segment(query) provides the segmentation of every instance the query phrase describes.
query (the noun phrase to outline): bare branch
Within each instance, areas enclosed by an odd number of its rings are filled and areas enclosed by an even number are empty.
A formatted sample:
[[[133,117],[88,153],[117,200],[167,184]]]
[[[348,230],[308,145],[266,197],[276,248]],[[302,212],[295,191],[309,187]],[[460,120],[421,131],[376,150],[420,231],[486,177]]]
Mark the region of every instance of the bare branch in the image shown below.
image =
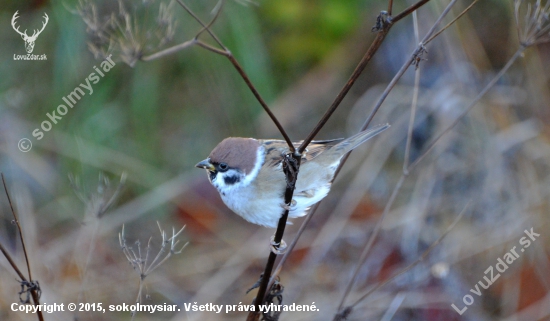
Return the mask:
[[[3,173],[0,173],[5,191],[11,210],[12,214],[14,218],[14,222],[17,226],[19,233],[22,246],[24,253],[29,279],[28,277],[28,282],[33,283],[34,279],[32,278],[31,269],[22,232],[21,226],[13,206],[5,180]],[[8,260],[16,272],[21,277],[21,281],[23,282],[27,281],[22,274],[8,254],[2,246],[1,250]],[[39,299],[39,295],[36,289],[30,289],[31,294],[33,301],[36,306],[40,305]],[[40,321],[44,321],[43,315],[41,310],[37,310],[37,316]]]

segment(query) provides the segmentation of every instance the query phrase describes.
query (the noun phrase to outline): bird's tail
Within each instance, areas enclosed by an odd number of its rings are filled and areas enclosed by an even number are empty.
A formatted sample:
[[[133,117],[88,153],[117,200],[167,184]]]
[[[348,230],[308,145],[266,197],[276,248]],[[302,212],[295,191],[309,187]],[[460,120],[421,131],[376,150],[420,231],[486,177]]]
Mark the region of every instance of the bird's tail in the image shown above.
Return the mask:
[[[343,152],[346,153],[354,149],[361,144],[365,142],[371,138],[377,135],[385,130],[391,126],[388,124],[378,125],[370,129],[360,132],[355,135],[348,138],[333,147],[342,150],[343,148]]]

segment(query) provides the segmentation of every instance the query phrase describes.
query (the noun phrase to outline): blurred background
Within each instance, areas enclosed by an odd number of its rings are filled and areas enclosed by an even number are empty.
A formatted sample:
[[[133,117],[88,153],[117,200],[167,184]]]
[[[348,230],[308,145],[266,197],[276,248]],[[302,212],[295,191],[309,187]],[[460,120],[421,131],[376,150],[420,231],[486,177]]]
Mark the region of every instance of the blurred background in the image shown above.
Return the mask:
[[[250,304],[255,292],[245,293],[259,279],[268,256],[268,242],[274,230],[251,225],[227,209],[201,169],[194,168],[226,136],[282,138],[226,57],[195,46],[145,63],[138,59],[192,39],[202,27],[175,1],[6,1],[0,7],[0,165],[23,231],[33,275],[42,288],[41,303],[100,302],[106,305],[136,302],[141,274],[127,261],[118,239],[123,227],[125,244],[144,256],[149,243],[149,263],[163,245],[159,226],[170,236],[185,225],[176,249],[189,242],[181,254],[173,255],[144,279],[142,304],[177,304],[181,312],[137,313],[135,320],[245,320],[246,313],[184,312],[184,303]],[[550,194],[550,45],[542,44],[530,48],[460,122],[450,131],[406,178],[344,305],[350,305],[367,291],[415,261],[437,240],[464,209],[464,217],[421,263],[356,305],[348,320],[550,320],[549,200]],[[266,1],[227,0],[211,29],[234,55],[294,141],[303,139],[324,113],[376,35],[370,31],[380,10],[387,10],[387,0],[292,0]],[[332,320],[366,243],[403,172],[406,139],[414,87],[415,69],[411,68],[394,88],[372,123],[391,123],[391,128],[354,152],[312,219],[280,274],[284,304],[314,304],[321,312],[287,312],[279,320]],[[512,0],[484,0],[428,45],[420,65],[419,93],[409,160],[415,161],[437,135],[454,122],[483,87],[498,73],[519,47]],[[350,136],[359,130],[379,96],[416,46],[412,16],[397,23],[368,67],[317,138],[326,139]],[[3,255],[0,259],[0,320],[36,320],[36,316],[11,311],[11,304],[19,301],[19,279]],[[0,194],[0,241],[24,272],[26,262],[4,190]],[[469,291],[487,276],[486,269],[497,264],[532,229],[540,235],[486,290],[480,286],[481,296]],[[54,122],[49,117],[64,101],[111,54],[115,64],[62,117]],[[26,53],[24,42],[10,25],[17,10],[19,31],[41,29],[45,12],[50,20],[36,40],[33,55],[46,55],[47,60],[27,61],[13,58]],[[45,315],[46,320],[129,320],[129,312],[64,312]],[[449,2],[432,0],[418,12],[418,26],[422,38]],[[217,1],[183,1],[205,22],[212,20],[217,9]],[[284,239],[292,242],[303,219],[297,219],[287,228]],[[459,1],[444,21],[446,24],[472,2]],[[399,12],[415,1],[396,0],[394,12]],[[475,301],[460,315],[450,305],[463,309],[469,293]],[[200,39],[215,46],[207,32]],[[43,133],[41,140],[32,135],[37,129]]]

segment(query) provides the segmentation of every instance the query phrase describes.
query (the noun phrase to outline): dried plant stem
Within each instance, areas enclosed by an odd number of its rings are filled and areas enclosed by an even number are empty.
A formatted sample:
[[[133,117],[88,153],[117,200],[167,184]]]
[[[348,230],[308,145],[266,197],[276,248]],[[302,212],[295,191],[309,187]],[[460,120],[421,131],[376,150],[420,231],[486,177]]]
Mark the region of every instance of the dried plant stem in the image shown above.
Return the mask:
[[[12,258],[8,251],[4,248],[4,247],[0,242],[0,250],[4,255],[8,261],[9,263],[22,281],[27,281],[27,280],[20,270],[15,262]]]
[[[416,116],[419,88],[420,78],[420,72],[421,68],[418,68],[418,64],[415,73],[414,90],[411,105],[411,111],[409,121],[405,151],[403,166],[403,173],[408,174],[408,167],[410,156],[410,150],[414,125],[414,121]],[[413,15],[414,26],[415,38],[418,43],[419,41],[419,34],[417,17],[416,12]]]
[[[388,3],[388,9],[387,11],[389,16],[391,16],[393,7],[393,0],[389,0]]]
[[[440,34],[448,28],[453,24],[459,19],[473,7],[479,0],[473,0],[473,2],[450,22],[424,42],[425,45],[432,41],[434,39]]]
[[[14,222],[18,228],[20,240],[21,242],[27,267],[28,274],[31,281],[33,280],[32,277],[31,270],[28,258],[28,256],[24,240],[22,231],[21,226],[15,211],[8,191],[3,173],[1,173],[2,180],[6,195],[7,196],[11,211],[14,218]]]
[[[274,123],[279,130],[285,141],[289,147],[291,153],[295,153],[295,149],[290,138],[289,137],[283,127],[255,87],[242,67],[235,58],[230,51],[226,49],[222,50],[211,46],[198,40],[197,45],[210,51],[224,56],[228,59],[237,71],[257,100]]]
[[[425,4],[431,0],[421,0],[407,8],[400,13],[393,17],[392,16],[391,22],[394,23],[402,19],[421,7]]]
[[[247,321],[259,320],[260,312],[259,306],[263,303],[271,279],[272,271],[278,254],[271,250],[264,271],[261,278],[259,288],[254,303],[255,308],[254,311],[250,312],[247,317]],[[283,161],[283,170],[287,178],[287,186],[284,199],[285,204],[289,205],[291,204],[301,160],[301,155],[297,152],[286,156],[293,159],[288,162]],[[282,243],[282,240],[284,233],[289,212],[288,208],[284,210],[283,214],[279,220],[272,244],[278,249]]]
[[[375,291],[380,288],[384,286],[399,276],[405,273],[424,260],[428,255],[445,237],[455,226],[461,219],[464,215],[471,202],[469,201],[453,222],[438,239],[429,246],[417,260],[406,267],[393,276],[377,285],[362,296],[353,303],[350,307],[354,307],[363,300]]]
[[[360,265],[362,266],[373,243],[381,228],[381,223],[391,207],[403,183],[410,171],[416,167],[420,162],[431,150],[439,140],[453,128],[457,125],[460,120],[465,116],[489,89],[500,79],[513,63],[521,54],[525,48],[520,46],[520,48],[509,61],[506,65],[476,97],[473,101],[456,120],[439,135],[434,140],[418,158],[409,166],[404,166],[403,173],[395,187],[382,215],[381,216],[359,259],[359,265],[357,266],[352,278],[345,291],[343,299],[339,307],[339,311],[340,311],[347,296],[351,290],[351,288],[357,277]]]
[[[380,47],[392,26],[396,22],[408,15],[421,6],[430,0],[422,0],[400,13],[397,18],[390,18],[382,24],[382,29],[378,32],[376,37],[371,45],[353,72],[349,79],[339,93],[329,108],[325,113],[321,119],[296,151],[298,153],[302,153],[308,145],[322,128],[334,112],[338,107],[362,72]],[[310,211],[308,217],[302,224],[297,235],[293,241],[277,267],[275,271],[275,276],[279,273],[288,256],[295,246],[305,227],[318,207],[319,202]],[[274,281],[274,275],[267,281],[269,274],[264,272],[263,278],[257,298],[265,296],[265,292],[262,292],[264,283],[266,284],[265,289],[269,288],[267,285],[271,286]],[[286,219],[288,214],[286,210],[279,222],[279,227],[284,228],[286,224]],[[350,154],[347,154],[342,160],[336,172],[335,178],[342,167]],[[271,258],[272,254],[271,252],[268,260],[268,264],[275,264],[275,258]],[[250,312],[248,320],[256,320],[250,316],[257,315],[257,314]],[[366,125],[360,130],[366,130]],[[266,271],[268,270],[268,266],[266,266]],[[415,56],[410,60],[413,61]]]
[[[283,256],[279,262],[273,273],[269,283],[268,288],[271,288],[275,280],[280,273],[282,269],[288,258],[297,244],[299,237],[295,237],[289,245],[287,252],[285,252]],[[301,235],[304,231],[307,225],[313,216],[313,215],[307,215],[304,220],[296,234]],[[313,206],[311,210],[311,214],[315,212],[321,203],[320,201]]]
[[[145,278],[174,255],[179,254],[183,251],[188,244],[188,242],[183,245],[179,250],[175,247],[179,244],[178,236],[182,233],[185,228],[185,225],[178,231],[176,232],[175,228],[172,228],[172,236],[168,237],[167,233],[161,228],[160,223],[157,222],[162,240],[161,247],[153,260],[149,263],[149,255],[152,248],[151,245],[152,237],[150,237],[145,250],[145,256],[143,256],[139,240],[135,242],[137,250],[132,247],[127,245],[125,235],[124,224],[119,235],[119,243],[123,253],[130,264],[139,274],[139,282],[138,291],[135,303],[141,303],[141,301]],[[137,312],[133,311],[132,314],[132,321],[137,313]]]
[[[220,12],[224,2],[224,0],[220,0],[220,5],[216,7],[218,7],[218,11],[215,16],[213,20],[207,25],[203,23],[199,17],[181,0],[176,0],[184,9],[190,15],[204,28],[197,34],[197,38],[203,31],[206,31],[214,40],[219,46],[225,49],[227,49],[216,35],[211,31],[209,27],[211,26],[218,16],[219,11]]]
[[[417,87],[413,96],[413,101],[411,111],[411,117],[409,123],[406,148],[405,159],[403,167],[403,173],[396,185],[386,205],[382,214],[378,220],[370,237],[367,241],[359,258],[358,263],[352,276],[346,287],[342,298],[338,307],[338,311],[340,311],[355,282],[361,267],[366,259],[369,252],[382,226],[382,222],[389,212],[403,184],[409,173],[409,168],[408,164],[414,119],[416,108]],[[452,0],[442,13],[417,47],[412,53],[410,58],[402,67],[386,88],[379,99],[373,110],[361,128],[366,128],[370,123],[390,92],[409,67],[416,61],[425,49],[423,42],[431,37],[437,26],[448,13],[457,0]],[[419,74],[418,68],[415,77],[417,80]]]
[[[141,58],[142,61],[149,61],[157,59],[177,52],[188,48],[192,46],[197,44],[197,39],[194,38],[178,45],[174,46],[158,52]]]
[[[220,13],[223,6],[224,1],[222,0],[220,1],[220,5],[217,6],[217,10],[215,15],[208,25],[205,25],[198,17],[187,5],[180,0],[176,1],[204,28],[196,34],[194,38],[178,45],[171,47],[151,55],[147,56],[141,58],[142,61],[149,61],[163,57],[177,52],[188,48],[192,46],[197,44],[199,36],[206,30],[214,40],[222,47],[226,49],[218,38],[214,33],[210,31],[209,27],[212,26],[217,19]]]
[[[455,121],[442,132],[430,143],[426,149],[409,167],[409,169],[416,167],[433,148],[438,141],[458,124],[458,123],[479,101],[496,83],[508,70],[518,58],[522,55],[524,51],[527,47],[521,45],[512,57],[507,63],[499,72],[483,89],[472,101],[465,109],[456,119]]]
[[[394,188],[381,216],[378,219],[372,233],[364,247],[352,276],[346,287],[339,305],[337,310],[340,311],[343,306],[348,295],[350,294],[361,267],[366,259],[373,244],[378,234],[381,229],[383,220],[388,214],[407,176],[408,175],[402,175]]]
[[[410,114],[405,152],[403,168],[403,173],[395,187],[387,203],[381,216],[378,220],[372,233],[358,260],[359,264],[355,268],[353,275],[346,287],[338,307],[336,311],[341,311],[347,297],[350,294],[361,267],[367,256],[370,248],[371,248],[378,233],[381,228],[383,220],[387,215],[405,180],[409,173],[408,168],[410,153],[410,147],[412,139],[412,134],[414,125],[414,121],[416,113],[418,93],[419,89],[420,72],[421,68],[416,68],[415,75],[415,83],[411,105],[411,114]],[[418,43],[419,40],[419,34],[416,11],[413,15],[415,37]]]
[[[13,205],[5,180],[4,174],[0,173],[5,191],[12,214],[14,218],[14,222],[18,228],[20,239],[22,246],[27,267],[28,275],[28,282],[33,282],[32,274],[27,252],[22,231],[21,226],[16,213],[13,207]],[[21,281],[27,281],[24,277],[11,258],[5,249],[2,247],[2,251],[16,272],[21,277]],[[38,293],[35,289],[31,289],[31,294],[33,301],[36,306],[40,305]],[[44,320],[43,315],[41,310],[37,310],[37,315],[38,319],[42,321]]]
[[[411,64],[415,62],[415,60],[424,49],[421,43],[411,55],[411,57],[404,65],[388,86],[380,99],[360,130],[365,130],[389,93]],[[372,244],[377,234],[377,230],[381,229],[381,223],[385,215],[389,210],[395,198],[407,175],[403,175],[400,179],[393,192],[387,205],[376,226],[372,235],[367,244]],[[299,238],[305,229],[305,227],[308,223],[318,207],[318,204],[312,208],[306,219],[302,224],[295,238],[289,247],[288,251],[280,262],[275,272],[278,274],[282,268],[282,266],[286,261],[287,257],[293,249]],[[435,28],[443,18],[449,11],[452,6],[457,0],[453,0],[435,23],[431,30],[426,34],[425,39],[426,39],[434,32]],[[335,178],[349,157],[348,153],[342,160],[336,172]],[[348,283],[349,290],[344,293],[348,293],[351,289],[353,282]],[[356,72],[364,61],[367,53],[356,69]],[[356,78],[350,77],[348,82],[357,80]],[[341,306],[346,298],[344,297],[340,305]],[[274,279],[273,277],[269,284],[272,284]],[[356,269],[356,274],[360,266],[360,264]],[[364,255],[365,257],[368,253],[368,249]],[[374,44],[369,48],[369,52]],[[411,6],[408,10],[415,6]],[[347,89],[345,86],[343,90]],[[330,110],[326,112],[330,112]]]
[[[420,57],[425,50],[424,45],[424,41],[430,38],[435,31],[435,29],[446,15],[448,14],[452,7],[458,0],[452,0],[438,18],[431,28],[426,34],[421,42],[412,53],[409,60],[404,64],[388,85],[382,94],[365,122],[362,127],[362,130],[366,129],[372,120],[387,97],[393,88],[397,83],[410,66],[410,65],[415,63],[416,59]]]
[[[409,166],[404,166],[403,173],[395,187],[382,215],[378,221],[373,233],[369,239],[360,257],[358,266],[357,266],[352,278],[347,287],[338,309],[340,311],[347,297],[358,274],[359,267],[362,266],[373,243],[376,236],[381,228],[381,223],[391,207],[402,185],[410,170],[416,167],[416,166],[441,138],[444,135],[450,131],[466,114],[479,100],[502,76],[506,72],[516,59],[520,56],[525,47],[521,47],[494,79],[482,90],[474,100],[457,119],[432,142],[426,150],[414,163]],[[373,291],[380,287],[375,287],[372,291]],[[380,286],[386,285],[383,282]],[[366,296],[373,292],[369,292]],[[357,302],[352,305],[353,307]]]
[[[304,140],[298,149],[298,152],[302,153],[306,149],[308,145],[323,127],[343,100],[349,91],[370,61],[374,55],[378,50],[389,32],[392,24],[386,24],[386,27],[377,33],[376,37],[371,45],[355,69],[352,74],[331,105],[314,128]]]
[[[141,303],[141,299],[143,291],[144,278],[142,277],[140,277],[139,280],[138,292],[135,303]],[[136,312],[132,312],[131,316],[131,320],[134,320],[137,314]]]
[[[417,85],[414,92],[407,138],[406,155],[403,167],[403,173],[395,187],[385,208],[374,229],[373,233],[369,239],[360,257],[359,262],[363,262],[368,254],[369,250],[380,230],[382,221],[389,211],[409,172],[409,164],[410,146],[417,102],[418,90]],[[365,130],[372,120],[383,102],[389,93],[411,64],[415,62],[424,49],[422,42],[411,55],[410,59],[402,68],[390,83],[373,110],[360,130]],[[287,254],[286,252],[276,269],[274,274],[270,281],[270,285],[274,283],[274,278],[278,275],[291,252],[317,208],[320,203],[317,203],[312,209],[300,228],[296,236],[290,245]],[[448,13],[457,0],[453,0],[446,8],[424,38],[427,41],[434,39],[433,33],[440,22]],[[353,285],[361,264],[359,264],[356,269],[352,278],[346,289],[338,310],[340,310]],[[337,171],[336,175],[345,163],[349,155],[345,155]],[[459,15],[461,16],[470,9],[477,0],[472,4]],[[418,83],[419,77],[418,71],[415,77],[415,82]],[[458,20],[454,18],[453,23]],[[449,26],[448,24],[443,30]],[[350,81],[354,81],[352,77]]]
[[[406,294],[402,292],[399,292],[394,298],[382,318],[381,321],[390,321],[394,318],[393,317],[403,302],[406,296]]]
[[[399,276],[405,273],[420,263],[424,261],[429,254],[444,238],[455,226],[460,220],[464,215],[471,202],[470,200],[453,222],[438,239],[429,246],[422,254],[418,259],[406,267],[401,270],[396,274],[384,281],[375,286],[358,299],[352,304],[335,316],[334,320],[336,321],[345,319],[345,316],[349,315],[354,307],[370,295],[390,282]]]
[[[379,48],[393,25],[419,8],[431,0],[420,0],[394,17],[388,16],[382,24],[382,29],[378,31],[377,35],[373,42],[344,86],[338,94],[331,105],[314,128],[302,143],[298,149],[298,152],[301,153],[306,149],[308,145],[323,127],[334,112],[338,107],[344,98]],[[437,25],[444,15],[443,13],[442,15],[435,25]],[[389,6],[391,9],[391,0]],[[374,117],[375,111],[372,116]],[[366,126],[362,129],[365,130]],[[453,3],[457,1],[454,0]]]
[[[290,138],[277,118],[273,113],[267,104],[253,84],[244,70],[227,47],[222,42],[210,28],[217,18],[223,6],[224,0],[221,0],[216,7],[217,10],[215,16],[210,23],[206,24],[181,0],[176,1],[203,27],[192,40],[187,41],[183,43],[156,53],[142,58],[143,61],[150,61],[179,51],[190,47],[196,45],[215,53],[224,56],[229,59],[229,60],[251,91],[264,110],[269,116],[283,137],[291,152],[294,153],[295,149]],[[198,38],[203,32],[207,32],[221,48],[221,49],[214,47],[199,40]]]
[[[81,279],[82,281],[80,285],[80,289],[78,293],[77,300],[77,305],[84,301],[84,292],[87,287],[88,283],[87,273],[91,262],[93,253],[95,249],[96,244],[96,240],[100,224],[100,217],[94,217],[94,225],[92,231],[91,237],[89,243],[88,252],[86,256],[86,260],[84,264],[83,269],[81,273]],[[78,314],[78,311],[75,311],[75,319]]]

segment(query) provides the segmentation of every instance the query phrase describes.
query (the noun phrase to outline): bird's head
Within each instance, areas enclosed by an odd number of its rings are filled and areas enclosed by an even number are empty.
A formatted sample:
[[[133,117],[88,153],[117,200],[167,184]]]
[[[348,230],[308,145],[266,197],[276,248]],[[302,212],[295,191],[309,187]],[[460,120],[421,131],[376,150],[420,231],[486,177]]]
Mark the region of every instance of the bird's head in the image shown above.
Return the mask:
[[[256,178],[264,160],[263,148],[257,140],[250,138],[245,138],[231,137],[225,139],[221,142],[213,149],[208,158],[196,164],[196,167],[206,169],[210,181],[218,190],[222,194],[226,193],[236,188],[247,186]]]

